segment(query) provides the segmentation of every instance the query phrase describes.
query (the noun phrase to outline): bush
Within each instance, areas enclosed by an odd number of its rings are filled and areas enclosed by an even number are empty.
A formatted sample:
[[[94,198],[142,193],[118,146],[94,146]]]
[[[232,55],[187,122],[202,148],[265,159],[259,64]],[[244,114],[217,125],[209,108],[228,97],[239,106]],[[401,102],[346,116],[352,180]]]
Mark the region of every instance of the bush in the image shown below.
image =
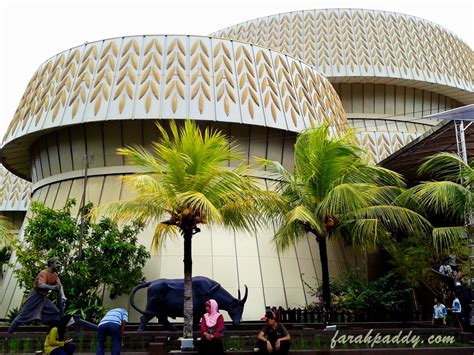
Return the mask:
[[[396,314],[400,315],[403,307],[407,302],[409,289],[402,286],[402,284],[395,278],[394,274],[390,273],[373,281],[368,282],[361,277],[360,271],[356,269],[349,272],[345,275],[335,278],[331,278],[330,283],[332,298],[332,306],[336,311],[348,313],[353,315],[353,320],[387,320]],[[317,290],[317,294],[320,294],[322,285]]]
[[[86,319],[97,322],[102,316],[105,310],[102,303],[107,288],[110,292],[109,297],[113,299],[131,290],[135,285],[144,281],[142,269],[150,255],[143,245],[137,245],[137,236],[143,229],[143,224],[133,223],[120,229],[116,223],[107,218],[103,218],[96,224],[87,219],[84,224],[82,242],[82,257],[78,255],[80,239],[80,227],[70,213],[71,207],[75,205],[75,200],[69,200],[62,210],[53,210],[36,201],[32,201],[31,210],[33,217],[28,220],[23,239],[14,243],[17,260],[21,267],[15,271],[21,287],[27,292],[31,289],[35,278],[39,272],[47,267],[46,263],[49,258],[56,256],[60,258],[62,265],[62,269],[59,275],[67,297],[66,312],[70,314],[80,314]],[[90,204],[85,206],[86,212],[93,208]]]

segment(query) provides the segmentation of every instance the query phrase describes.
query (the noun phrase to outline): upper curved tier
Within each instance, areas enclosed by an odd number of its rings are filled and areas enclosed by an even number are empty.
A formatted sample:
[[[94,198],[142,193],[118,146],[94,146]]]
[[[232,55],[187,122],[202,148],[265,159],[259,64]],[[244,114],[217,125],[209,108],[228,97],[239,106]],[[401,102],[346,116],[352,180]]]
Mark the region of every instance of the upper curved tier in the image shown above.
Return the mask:
[[[148,36],[122,37],[89,43],[60,53],[43,64],[33,76],[28,85],[3,141],[2,154],[4,165],[21,177],[31,180],[29,147],[34,140],[45,131],[67,125],[108,120],[153,119],[197,119],[265,126],[292,131],[298,131],[327,120],[333,127],[333,131],[346,129],[347,120],[339,98],[331,84],[312,67],[290,57],[271,50],[253,45],[209,37],[160,35]]]
[[[256,19],[223,29],[211,35],[219,37],[238,40],[256,44],[289,54],[316,68],[332,82],[361,82],[384,83],[415,87],[440,93],[466,104],[474,103],[472,66],[474,57],[472,49],[458,37],[443,27],[423,19],[398,13],[359,9],[321,9],[284,13]]]

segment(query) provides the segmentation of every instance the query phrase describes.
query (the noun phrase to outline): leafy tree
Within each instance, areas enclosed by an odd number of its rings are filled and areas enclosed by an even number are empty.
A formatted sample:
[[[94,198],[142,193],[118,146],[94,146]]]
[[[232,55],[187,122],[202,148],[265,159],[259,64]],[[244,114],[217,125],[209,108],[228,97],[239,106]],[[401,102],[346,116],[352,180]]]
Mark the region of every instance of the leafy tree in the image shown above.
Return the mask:
[[[49,258],[55,256],[59,257],[63,265],[60,275],[67,299],[66,311],[72,314],[81,313],[84,318],[95,321],[99,320],[105,309],[102,305],[105,290],[109,288],[111,300],[130,291],[132,287],[144,280],[142,269],[149,255],[144,246],[137,244],[137,235],[143,228],[143,224],[133,223],[119,229],[116,223],[108,218],[102,218],[96,225],[86,218],[83,236],[83,252],[82,257],[78,258],[78,248],[80,236],[80,228],[70,211],[76,201],[70,199],[61,210],[52,209],[37,201],[32,201],[30,207],[32,214],[25,229],[23,239],[14,242],[17,262],[22,266],[15,270],[20,285],[27,293],[31,289],[35,278],[40,271],[46,267],[46,263]],[[87,205],[85,209],[90,209],[92,205]]]
[[[193,330],[192,273],[192,236],[200,231],[199,224],[221,225],[232,229],[252,232],[278,208],[280,199],[275,193],[260,190],[257,181],[250,177],[249,167],[242,164],[235,168],[228,168],[229,160],[240,161],[244,159],[237,149],[220,131],[207,129],[203,133],[193,121],[187,121],[179,128],[173,120],[170,124],[170,134],[164,127],[157,123],[162,138],[157,142],[153,143],[151,151],[139,146],[118,149],[118,153],[127,157],[130,163],[139,167],[142,171],[124,179],[136,193],[136,197],[127,201],[120,201],[104,205],[99,210],[115,219],[128,221],[137,219],[157,223],[153,238],[153,247],[158,248],[166,236],[182,236],[184,243],[184,323],[183,336],[190,339]]]
[[[369,165],[364,159],[362,150],[354,144],[350,135],[339,137],[329,137],[329,127],[325,126],[303,132],[298,137],[295,145],[294,172],[290,173],[277,162],[261,160],[277,177],[277,190],[287,202],[278,215],[279,225],[273,240],[279,249],[284,249],[310,233],[315,237],[319,247],[322,273],[323,301],[327,310],[331,304],[327,250],[327,241],[331,238],[343,238],[349,243],[363,247],[366,251],[371,251],[382,245],[388,249],[393,248],[395,243],[390,232],[394,230],[416,235],[427,233],[431,224],[423,217],[407,208],[393,205],[392,200],[402,192],[404,184],[400,176],[396,173],[378,166]]]

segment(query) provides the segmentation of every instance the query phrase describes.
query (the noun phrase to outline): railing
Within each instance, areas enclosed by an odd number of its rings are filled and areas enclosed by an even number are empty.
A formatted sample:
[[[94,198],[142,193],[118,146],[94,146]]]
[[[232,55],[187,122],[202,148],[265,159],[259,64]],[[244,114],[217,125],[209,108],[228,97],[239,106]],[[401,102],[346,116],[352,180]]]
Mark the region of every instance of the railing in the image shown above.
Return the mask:
[[[369,312],[357,312],[342,310],[332,309],[328,312],[323,308],[314,308],[310,309],[306,308],[293,308],[285,309],[281,307],[267,307],[267,310],[270,310],[276,313],[279,322],[286,323],[325,323],[330,322],[335,323],[356,322],[364,321],[368,322],[387,321],[396,321],[407,320],[407,318],[414,320],[419,319],[415,313],[410,317],[407,317],[405,312],[401,312],[400,310],[389,312],[383,312],[372,310]]]

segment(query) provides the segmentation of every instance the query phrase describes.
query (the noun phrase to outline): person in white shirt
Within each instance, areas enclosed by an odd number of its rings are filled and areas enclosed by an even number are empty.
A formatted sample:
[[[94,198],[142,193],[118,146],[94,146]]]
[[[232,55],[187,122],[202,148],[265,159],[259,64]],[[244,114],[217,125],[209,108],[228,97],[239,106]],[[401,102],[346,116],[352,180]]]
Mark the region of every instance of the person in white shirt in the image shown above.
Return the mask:
[[[123,334],[125,330],[125,325],[128,321],[128,313],[125,309],[119,308],[114,308],[116,309],[109,310],[99,323],[98,330],[97,344],[96,355],[104,355],[105,351],[105,340],[107,336],[111,336],[112,340],[112,348],[111,355],[120,355],[122,346],[122,342]]]
[[[450,265],[449,264],[449,259],[445,259],[443,264],[440,266],[439,271],[441,273],[445,275],[453,277],[454,276],[453,271]]]
[[[450,308],[450,309],[455,317],[460,327],[461,331],[463,331],[462,323],[461,321],[461,317],[462,307],[459,299],[459,295],[456,291],[455,296],[455,297],[452,304],[452,308]]]
[[[434,302],[435,304],[433,307],[433,311],[432,324],[441,325],[446,325],[446,315],[447,311],[445,306],[437,299],[439,298],[434,298]]]

